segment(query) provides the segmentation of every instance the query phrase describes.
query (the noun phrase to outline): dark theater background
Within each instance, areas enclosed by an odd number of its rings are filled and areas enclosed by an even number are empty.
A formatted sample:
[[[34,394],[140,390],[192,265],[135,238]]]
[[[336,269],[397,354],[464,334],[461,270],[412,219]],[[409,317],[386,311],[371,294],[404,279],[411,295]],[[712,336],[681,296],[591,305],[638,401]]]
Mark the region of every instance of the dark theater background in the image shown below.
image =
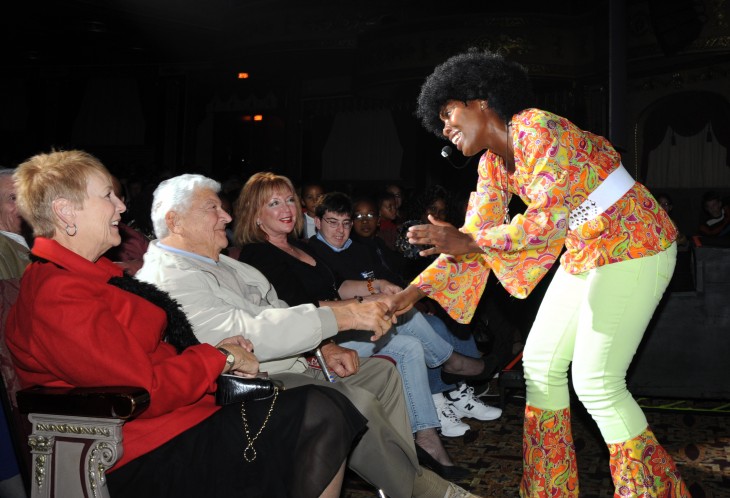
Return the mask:
[[[419,186],[427,182],[472,182],[468,172],[445,171],[438,139],[427,134],[413,118],[414,102],[421,82],[439,61],[472,46],[502,51],[528,67],[542,107],[566,116],[586,128],[609,136],[626,154],[625,163],[638,172],[647,136],[644,126],[653,109],[680,93],[702,93],[727,105],[728,9],[725,1],[675,0],[666,1],[462,2],[453,6],[408,0],[331,1],[261,0],[30,0],[3,14],[0,79],[0,164],[15,164],[33,153],[55,147],[79,147],[93,152],[117,172],[137,175],[198,170],[221,177],[233,172],[273,169],[299,179],[366,181],[397,179]],[[724,146],[728,137],[716,137]]]

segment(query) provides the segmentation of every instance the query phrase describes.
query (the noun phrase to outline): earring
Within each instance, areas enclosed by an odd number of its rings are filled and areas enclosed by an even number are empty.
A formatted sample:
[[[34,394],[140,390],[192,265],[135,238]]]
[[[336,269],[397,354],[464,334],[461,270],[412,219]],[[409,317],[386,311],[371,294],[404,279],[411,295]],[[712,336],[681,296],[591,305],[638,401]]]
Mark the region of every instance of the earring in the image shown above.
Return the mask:
[[[255,224],[256,224],[257,227],[260,227],[261,226],[261,222],[260,220],[256,220]]]
[[[482,111],[485,110],[485,105],[483,101],[480,106],[480,108]]]
[[[74,226],[66,225],[65,230],[68,236],[72,237],[76,235],[78,230],[77,225],[75,224],[72,225]],[[69,229],[70,229],[73,228],[73,233],[70,233]]]

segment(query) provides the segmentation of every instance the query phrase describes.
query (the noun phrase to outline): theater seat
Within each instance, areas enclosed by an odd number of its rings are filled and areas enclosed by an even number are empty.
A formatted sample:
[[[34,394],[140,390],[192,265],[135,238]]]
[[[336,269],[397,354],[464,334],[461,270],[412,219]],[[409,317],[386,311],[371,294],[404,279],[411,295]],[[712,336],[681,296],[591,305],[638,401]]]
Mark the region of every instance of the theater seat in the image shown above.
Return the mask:
[[[17,298],[20,283],[16,280],[0,280],[0,371],[2,375],[2,402],[18,454],[19,465],[31,497],[109,498],[105,473],[123,454],[122,425],[146,409],[149,404],[149,395],[145,389],[133,387],[63,388],[38,387],[21,389],[5,344],[5,323],[8,310]]]

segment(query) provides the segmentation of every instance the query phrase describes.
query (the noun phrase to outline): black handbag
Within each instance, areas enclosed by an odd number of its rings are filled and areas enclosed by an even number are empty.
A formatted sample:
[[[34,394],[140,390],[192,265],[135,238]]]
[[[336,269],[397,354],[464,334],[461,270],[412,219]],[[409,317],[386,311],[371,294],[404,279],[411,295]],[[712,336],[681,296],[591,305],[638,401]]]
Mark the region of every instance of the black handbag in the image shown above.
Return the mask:
[[[283,383],[271,379],[257,378],[245,378],[230,374],[222,374],[217,378],[216,404],[221,406],[233,403],[265,399],[273,396],[277,389],[283,390]]]

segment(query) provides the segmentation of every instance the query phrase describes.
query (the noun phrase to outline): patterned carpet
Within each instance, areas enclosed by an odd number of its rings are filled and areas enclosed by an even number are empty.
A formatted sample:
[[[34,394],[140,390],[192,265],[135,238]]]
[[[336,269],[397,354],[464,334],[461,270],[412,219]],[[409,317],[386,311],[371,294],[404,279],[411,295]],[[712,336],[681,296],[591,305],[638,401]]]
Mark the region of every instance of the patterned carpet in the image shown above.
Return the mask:
[[[659,440],[675,460],[694,498],[730,498],[730,402],[660,400],[640,398],[639,402],[644,408],[651,427]],[[463,438],[444,439],[445,444],[455,462],[473,470],[472,478],[457,483],[479,496],[501,498],[516,498],[522,470],[521,455],[521,441],[524,401],[523,392],[515,391],[507,399],[502,417],[492,422],[467,421],[473,428]],[[581,497],[613,497],[613,490],[608,468],[608,453],[596,426],[575,399],[572,404],[574,429],[580,480]],[[375,491],[352,473],[348,473],[343,496],[347,498],[376,497]],[[494,406],[499,404],[499,396],[487,394],[483,399]],[[498,391],[498,385],[495,379],[490,386],[490,394]]]

